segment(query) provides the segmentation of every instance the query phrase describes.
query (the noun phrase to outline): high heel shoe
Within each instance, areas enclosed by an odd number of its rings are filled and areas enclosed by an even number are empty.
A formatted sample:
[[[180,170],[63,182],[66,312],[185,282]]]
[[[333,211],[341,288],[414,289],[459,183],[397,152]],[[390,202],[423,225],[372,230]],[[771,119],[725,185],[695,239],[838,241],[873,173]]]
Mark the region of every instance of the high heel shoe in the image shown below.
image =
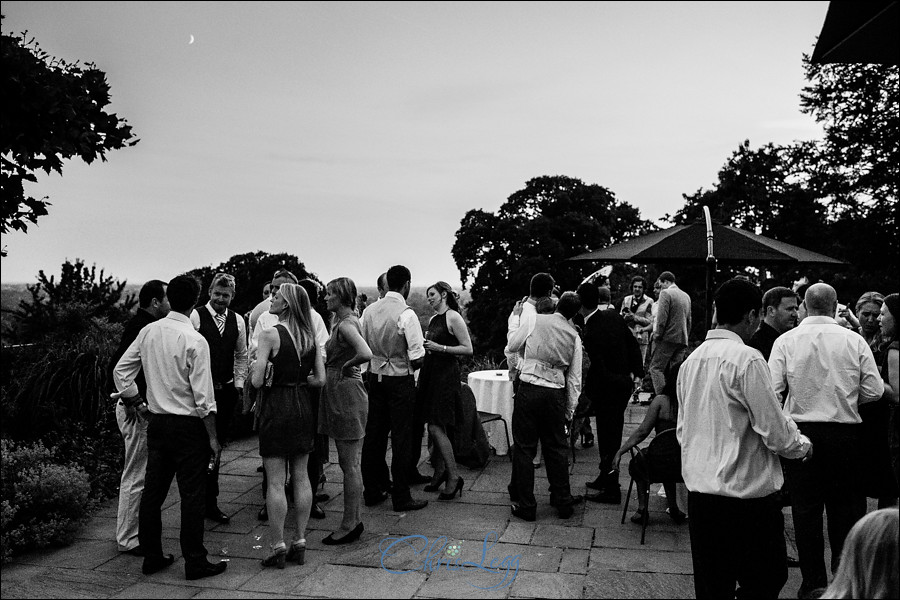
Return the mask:
[[[276,567],[283,570],[285,566],[287,550],[283,542],[272,548],[273,553],[269,556],[261,561],[262,567]]]
[[[443,483],[447,481],[448,476],[448,472],[444,471],[442,475],[437,478],[437,480],[432,479],[432,482],[424,486],[423,491],[428,492],[434,492],[438,491]]]
[[[589,448],[594,446],[594,438],[593,434],[585,434],[581,433],[581,448]]]
[[[287,554],[286,559],[292,562],[296,562],[299,566],[305,564],[306,539],[293,541]]]
[[[338,545],[351,543],[357,540],[361,535],[364,529],[363,523],[361,521],[355,528],[340,538],[335,538],[333,532],[321,541],[325,545]]]
[[[440,493],[438,497],[439,500],[451,500],[455,498],[458,492],[461,499],[464,482],[463,477],[458,477],[457,480],[456,485],[453,491],[449,493]]]

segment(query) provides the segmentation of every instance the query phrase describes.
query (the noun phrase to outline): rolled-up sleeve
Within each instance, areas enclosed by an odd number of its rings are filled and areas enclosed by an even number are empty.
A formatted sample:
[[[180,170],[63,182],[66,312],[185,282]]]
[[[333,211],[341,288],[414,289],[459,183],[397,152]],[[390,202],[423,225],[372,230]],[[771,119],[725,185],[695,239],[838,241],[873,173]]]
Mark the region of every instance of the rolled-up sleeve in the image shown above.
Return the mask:
[[[212,379],[210,351],[205,338],[190,348],[189,353],[190,361],[188,365],[190,370],[189,377],[197,414],[200,418],[204,418],[217,410]]]
[[[740,388],[740,397],[744,398],[749,415],[750,425],[760,436],[765,446],[775,453],[790,459],[802,458],[808,453],[810,440],[801,434],[795,422],[783,413],[774,388],[769,370],[763,358],[759,355],[748,363],[742,377],[735,378]]]
[[[572,361],[568,369],[566,378],[567,400],[567,419],[571,419],[576,408],[581,391],[583,350],[581,339],[577,335],[575,338],[575,349]]]
[[[237,321],[238,334],[238,338],[236,342],[234,354],[234,383],[235,387],[243,387],[248,375],[248,348],[245,322],[242,316],[235,313]]]
[[[406,309],[401,314],[399,318],[398,327],[405,337],[407,342],[409,360],[416,360],[425,356],[424,343],[424,336],[417,316],[412,309]]]
[[[125,351],[118,361],[113,371],[114,383],[122,398],[132,398],[140,394],[134,381],[142,366],[140,352],[140,342],[144,337],[140,332],[137,337]]]

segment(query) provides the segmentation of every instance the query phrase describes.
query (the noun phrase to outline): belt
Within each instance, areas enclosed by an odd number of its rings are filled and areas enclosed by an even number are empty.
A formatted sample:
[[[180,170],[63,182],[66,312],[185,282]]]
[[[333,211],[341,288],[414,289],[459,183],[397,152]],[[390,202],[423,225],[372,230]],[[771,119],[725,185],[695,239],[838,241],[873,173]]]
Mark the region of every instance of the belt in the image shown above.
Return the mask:
[[[409,378],[414,376],[412,374],[400,375],[395,376],[378,374],[368,371],[368,377],[377,381],[380,382],[384,379],[391,380],[400,380]]]

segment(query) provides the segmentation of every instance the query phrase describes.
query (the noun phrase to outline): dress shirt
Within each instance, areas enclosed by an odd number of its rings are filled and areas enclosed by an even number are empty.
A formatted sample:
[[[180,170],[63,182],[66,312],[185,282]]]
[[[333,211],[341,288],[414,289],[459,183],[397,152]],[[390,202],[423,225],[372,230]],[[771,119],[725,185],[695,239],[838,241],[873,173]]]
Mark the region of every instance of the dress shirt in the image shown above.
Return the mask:
[[[237,324],[238,334],[234,352],[233,380],[236,388],[243,388],[245,382],[247,378],[248,368],[248,351],[246,329],[243,317],[235,313],[236,320]],[[199,331],[200,325],[200,319],[198,309],[194,309],[191,314],[191,321],[194,329]],[[203,307],[208,311],[214,322],[218,314],[209,302]]]
[[[407,356],[410,362],[414,361],[425,356],[424,341],[424,335],[417,314],[410,308],[407,310],[403,310],[398,318],[397,324],[399,334],[405,337],[407,348]],[[361,327],[363,338],[368,341],[367,326],[370,320],[366,318],[368,312],[364,310],[363,318],[361,320]],[[406,299],[398,292],[390,291],[385,294],[384,299],[391,298],[398,299],[406,305]],[[372,370],[371,364],[368,370]]]
[[[759,352],[745,345],[737,334],[721,328],[707,332],[706,341],[690,354],[681,366],[677,382],[679,408],[677,420],[676,435],[682,449],[682,473],[687,488],[694,492],[745,499],[765,497],[781,489],[784,482],[781,466],[776,454],[792,459],[805,457],[811,441],[800,433],[796,424],[782,412],[770,379],[767,366]]]
[[[574,351],[568,364],[561,367],[550,363],[546,359],[551,356],[553,360],[566,357],[569,349],[552,347],[558,340],[540,335],[541,329],[536,329],[538,315],[535,312],[535,316],[517,329],[509,340],[510,351],[522,355],[520,363],[521,369],[521,381],[535,385],[556,389],[567,388],[567,408],[566,419],[571,420],[581,392],[583,349],[581,339],[573,325],[559,313],[541,316],[549,319],[560,320],[564,325],[574,330]]]
[[[858,409],[858,404],[880,399],[884,391],[884,385],[871,350],[864,338],[855,332],[840,326],[833,318],[825,316],[808,316],[795,328],[779,336],[773,346],[769,362],[772,380],[778,395],[787,388],[788,392],[783,411],[797,422],[820,422],[853,424],[862,422]]]
[[[167,316],[144,327],[117,363],[114,372],[114,381],[123,398],[132,398],[139,393],[133,381],[142,367],[147,383],[147,400],[150,413],[189,416],[203,418],[216,411],[209,346],[205,338],[194,329],[190,318],[173,310]]]
[[[279,316],[267,311],[260,315],[258,319],[250,340],[250,352],[251,360],[255,361],[258,349],[258,339],[261,331],[275,326],[279,321]],[[311,308],[310,313],[313,325],[315,338],[319,351],[324,360],[326,357],[325,345],[329,338],[329,333],[323,319],[319,313]]]
[[[517,330],[521,327],[529,327],[533,325],[535,318],[537,314],[535,305],[529,300],[525,300],[522,305],[522,310],[520,315],[516,315],[514,309],[510,314],[508,318],[507,345],[504,350],[507,361],[508,368],[511,370],[517,369],[518,362],[521,360],[521,353],[513,352],[510,350],[509,341]]]

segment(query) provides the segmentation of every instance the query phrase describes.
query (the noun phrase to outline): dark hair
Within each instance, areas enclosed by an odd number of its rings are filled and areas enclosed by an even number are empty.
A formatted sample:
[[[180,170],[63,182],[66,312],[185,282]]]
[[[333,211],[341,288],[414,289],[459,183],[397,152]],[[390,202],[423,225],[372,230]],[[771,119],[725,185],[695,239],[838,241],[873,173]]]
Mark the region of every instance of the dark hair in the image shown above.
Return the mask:
[[[716,290],[714,299],[718,324],[737,325],[751,310],[759,311],[762,301],[762,293],[757,286],[744,279],[732,278],[724,283]]]
[[[792,297],[797,298],[799,304],[799,299],[796,293],[789,288],[781,286],[776,286],[766,291],[762,298],[762,310],[764,314],[766,310],[770,306],[777,309],[783,299]]]
[[[611,299],[611,293],[609,287],[605,286],[600,286],[598,289],[598,304],[600,300],[608,304]]]
[[[594,282],[584,282],[577,287],[576,292],[583,307],[588,310],[593,310],[598,306],[599,300],[599,290],[597,286]]]
[[[402,265],[395,265],[388,269],[386,276],[389,291],[400,291],[406,283],[411,281],[411,274],[408,268]]]
[[[142,287],[139,293],[139,306],[142,308],[147,308],[151,303],[153,299],[155,299],[162,302],[166,295],[166,283],[160,280],[152,280],[145,283]]]
[[[658,280],[667,282],[676,283],[676,279],[673,273],[669,271],[664,271],[659,275]]]
[[[578,312],[581,306],[581,303],[577,294],[571,291],[567,291],[562,294],[556,306],[556,312],[560,313],[567,319],[572,319]]]
[[[631,280],[629,291],[633,291],[634,284],[638,282],[642,283],[644,291],[647,291],[648,287],[646,280],[643,276],[639,275],[635,275]]]
[[[534,275],[530,282],[530,297],[539,298],[545,296],[549,296],[553,290],[555,283],[553,278],[550,274],[542,272]]]
[[[182,313],[194,307],[196,304],[200,294],[201,285],[198,279],[189,275],[181,275],[172,279],[167,286],[167,294],[172,310]]]
[[[311,305],[315,306],[319,298],[319,287],[317,283],[309,279],[302,279],[298,283],[304,290],[306,292]]]
[[[896,321],[900,315],[900,296],[896,293],[892,293],[885,297],[884,301],[884,305],[887,305],[888,311],[895,320]],[[884,341],[889,343],[894,341],[900,339],[900,327],[895,325],[894,336]]]
[[[460,308],[459,307],[458,298],[456,293],[449,284],[443,281],[438,281],[438,282],[430,286],[426,290],[426,295],[428,290],[435,289],[440,294],[447,293],[446,301],[449,308],[459,312]]]

